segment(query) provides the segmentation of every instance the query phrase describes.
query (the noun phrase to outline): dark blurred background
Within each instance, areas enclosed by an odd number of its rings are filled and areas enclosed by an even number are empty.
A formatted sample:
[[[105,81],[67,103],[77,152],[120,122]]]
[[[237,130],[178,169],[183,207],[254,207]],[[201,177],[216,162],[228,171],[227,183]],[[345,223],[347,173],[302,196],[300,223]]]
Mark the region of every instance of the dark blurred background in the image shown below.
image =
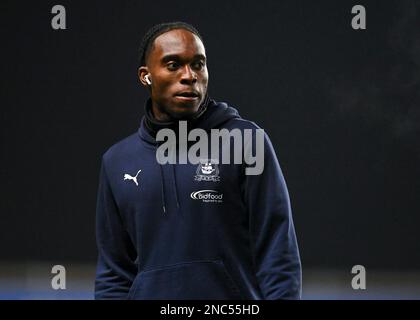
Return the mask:
[[[204,38],[208,59],[210,95],[216,100],[228,102],[239,109],[241,116],[254,121],[267,131],[272,140],[288,184],[302,259],[307,298],[362,297],[353,292],[346,295],[335,286],[326,287],[332,273],[346,291],[350,285],[352,265],[360,264],[366,267],[368,279],[380,274],[375,297],[420,297],[418,287],[406,289],[397,285],[419,286],[416,275],[420,268],[420,244],[418,230],[420,223],[420,142],[420,1],[411,0],[395,1],[186,1],[1,1],[0,6],[1,39],[0,162],[0,270],[0,298],[48,297],[48,290],[42,295],[24,295],[34,288],[32,273],[49,279],[52,264],[66,265],[69,274],[80,270],[83,279],[78,297],[90,298],[96,257],[95,228],[96,193],[101,155],[113,144],[137,130],[147,94],[137,79],[137,51],[144,32],[155,23],[177,20],[186,21],[196,26]],[[353,30],[351,7],[362,4],[367,11],[367,30]],[[51,7],[61,3],[66,9],[66,30],[53,30]],[[391,292],[381,286],[394,277],[398,288]],[[11,294],[10,280],[19,283]],[[399,283],[398,275],[413,275]]]

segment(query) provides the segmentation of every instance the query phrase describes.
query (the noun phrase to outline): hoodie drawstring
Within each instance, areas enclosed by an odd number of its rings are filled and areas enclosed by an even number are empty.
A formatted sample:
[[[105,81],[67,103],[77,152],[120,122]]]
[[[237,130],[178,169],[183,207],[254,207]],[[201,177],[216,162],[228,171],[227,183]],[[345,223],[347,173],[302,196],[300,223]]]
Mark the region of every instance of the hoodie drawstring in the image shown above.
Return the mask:
[[[166,213],[166,208],[165,191],[164,184],[163,171],[162,166],[163,165],[159,164],[161,180],[161,197],[162,203],[163,213]]]
[[[172,165],[173,171],[173,186],[175,191],[175,195],[177,207],[179,210],[180,205],[179,204],[178,192],[176,180],[176,174],[175,165]]]
[[[166,197],[164,180],[164,176],[163,169],[161,164],[159,164],[160,171],[161,191],[161,197],[163,213],[166,213]],[[175,197],[177,209],[179,209],[180,208],[178,190],[176,180],[176,174],[175,165],[170,165],[172,166],[173,174],[173,188],[175,193]],[[156,149],[157,151],[157,146]]]

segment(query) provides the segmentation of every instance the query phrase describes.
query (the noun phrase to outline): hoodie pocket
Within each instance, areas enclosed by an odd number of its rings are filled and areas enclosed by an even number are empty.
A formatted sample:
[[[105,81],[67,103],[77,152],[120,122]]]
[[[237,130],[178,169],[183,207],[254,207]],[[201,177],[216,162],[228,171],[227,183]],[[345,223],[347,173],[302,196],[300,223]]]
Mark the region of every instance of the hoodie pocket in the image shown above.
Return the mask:
[[[172,300],[180,299],[191,300],[195,299],[199,300],[206,299],[241,299],[241,295],[237,287],[230,276],[221,260],[204,260],[200,261],[187,262],[159,268],[145,270],[139,273],[135,279],[128,296],[128,299],[165,299]]]

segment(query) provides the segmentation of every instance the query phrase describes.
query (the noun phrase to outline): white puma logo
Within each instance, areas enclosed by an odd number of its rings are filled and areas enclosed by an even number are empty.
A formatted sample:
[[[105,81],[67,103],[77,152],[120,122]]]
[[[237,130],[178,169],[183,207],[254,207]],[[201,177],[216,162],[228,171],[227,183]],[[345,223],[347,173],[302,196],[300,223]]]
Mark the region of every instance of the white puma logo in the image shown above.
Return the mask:
[[[125,173],[127,174],[124,174],[124,180],[133,180],[134,183],[138,186],[137,176],[139,176],[137,175],[141,172],[141,168],[134,177],[129,174]]]

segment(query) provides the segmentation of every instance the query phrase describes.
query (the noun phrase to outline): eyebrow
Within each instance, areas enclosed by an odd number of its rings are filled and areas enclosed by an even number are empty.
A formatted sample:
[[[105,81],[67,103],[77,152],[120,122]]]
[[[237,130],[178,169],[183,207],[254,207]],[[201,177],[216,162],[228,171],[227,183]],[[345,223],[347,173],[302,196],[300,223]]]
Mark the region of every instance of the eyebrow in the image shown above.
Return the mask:
[[[164,63],[168,62],[172,60],[182,60],[179,55],[175,54],[169,54],[171,55],[167,55],[163,57],[162,57],[161,61]],[[194,57],[194,60],[198,60],[197,59],[206,61],[206,57],[204,55],[200,54],[196,54]]]

